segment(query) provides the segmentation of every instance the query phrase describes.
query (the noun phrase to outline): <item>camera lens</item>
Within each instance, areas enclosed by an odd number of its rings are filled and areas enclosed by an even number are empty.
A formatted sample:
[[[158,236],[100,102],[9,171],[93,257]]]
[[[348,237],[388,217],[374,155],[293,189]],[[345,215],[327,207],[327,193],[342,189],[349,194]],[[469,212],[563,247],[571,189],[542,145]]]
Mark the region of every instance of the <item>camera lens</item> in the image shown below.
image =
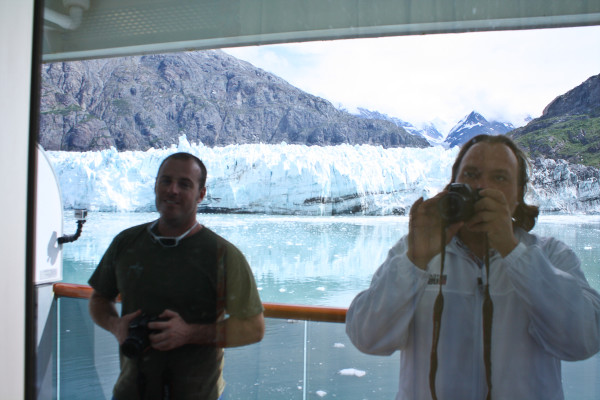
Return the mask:
[[[449,222],[454,222],[460,220],[465,207],[464,206],[465,202],[463,196],[457,193],[451,192],[441,198],[438,204],[438,207],[441,218]]]
[[[132,337],[128,337],[121,346],[121,350],[124,355],[129,358],[134,358],[138,356],[142,351],[145,347],[144,343],[141,342],[138,338]]]
[[[151,332],[148,328],[148,323],[157,319],[156,317],[152,317],[142,314],[130,322],[129,327],[128,335],[127,337],[121,346],[121,350],[124,355],[129,358],[134,358],[140,355],[144,350],[150,346],[149,335]]]

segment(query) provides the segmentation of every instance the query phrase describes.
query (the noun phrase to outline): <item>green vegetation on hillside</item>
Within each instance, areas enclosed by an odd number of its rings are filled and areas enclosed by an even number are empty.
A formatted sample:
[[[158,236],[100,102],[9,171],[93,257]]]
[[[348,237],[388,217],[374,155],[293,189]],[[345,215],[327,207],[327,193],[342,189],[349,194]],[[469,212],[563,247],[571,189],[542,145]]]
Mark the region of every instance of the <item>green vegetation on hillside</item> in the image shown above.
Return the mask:
[[[131,114],[132,113],[132,109],[131,105],[127,100],[123,99],[115,99],[111,101],[116,110],[117,115],[122,116],[126,116]]]
[[[77,112],[82,110],[83,109],[79,106],[74,104],[72,104],[67,107],[63,108],[58,108],[42,111],[41,112],[42,115],[51,114],[55,114],[64,116],[69,114],[73,112]]]
[[[527,126],[513,131],[509,134],[522,148],[528,152],[531,158],[543,156],[548,158],[565,159],[571,162],[600,168],[600,116],[595,113],[582,115],[566,115],[550,118],[543,118],[532,121]]]

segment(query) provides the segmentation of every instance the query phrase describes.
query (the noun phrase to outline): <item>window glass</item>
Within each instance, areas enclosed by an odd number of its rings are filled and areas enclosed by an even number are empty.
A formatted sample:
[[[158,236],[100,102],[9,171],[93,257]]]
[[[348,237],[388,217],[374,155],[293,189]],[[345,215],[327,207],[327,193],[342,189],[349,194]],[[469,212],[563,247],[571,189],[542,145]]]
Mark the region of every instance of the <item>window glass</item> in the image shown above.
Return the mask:
[[[83,5],[67,10],[59,2],[47,1],[39,142],[57,177],[64,215],[60,230],[67,236],[79,229],[76,240],[61,246],[62,282],[87,284],[110,243],[121,230],[158,219],[156,194],[171,185],[186,193],[196,189],[194,180],[167,177],[154,184],[163,158],[175,152],[188,152],[202,159],[207,168],[206,194],[198,206],[197,220],[238,247],[248,261],[262,302],[347,308],[358,293],[368,288],[374,274],[398,240],[408,233],[410,208],[417,199],[434,197],[450,181],[452,165],[462,144],[477,133],[511,136],[532,160],[527,201],[540,206],[541,215],[532,233],[557,238],[572,248],[592,289],[600,290],[598,231],[597,181],[599,177],[597,97],[598,75],[600,38],[600,26],[553,28],[538,22],[536,10],[523,10],[522,19],[499,19],[496,11],[473,8],[461,21],[428,20],[426,10],[415,10],[405,22],[385,18],[385,11],[344,9],[345,13],[330,12],[302,28],[285,19],[279,26],[272,17],[290,13],[267,1],[264,13],[235,2],[206,2],[202,14],[194,6],[166,8],[154,3],[143,10],[158,21],[155,26],[138,21],[134,6],[104,20],[96,8]],[[393,367],[357,352],[322,356],[352,346],[340,325],[295,325],[277,320],[267,324],[281,336],[293,331],[295,345],[286,368],[269,365],[257,369],[298,374],[292,385],[286,384],[284,396],[308,391],[321,397],[369,385],[345,385],[342,380],[377,374],[376,390],[393,396],[398,387],[380,382],[383,368],[397,378],[397,359],[386,359]],[[99,348],[113,340],[87,319],[86,304],[69,299],[62,308],[50,307],[59,325],[55,358],[76,359],[78,352],[72,332],[79,332],[87,357],[84,362],[61,366],[64,376],[56,378],[65,393],[76,393],[80,384],[72,385],[66,376],[95,362],[90,385],[110,394],[115,378],[116,353],[107,360],[94,360]],[[598,354],[585,361],[562,364],[566,399],[592,399],[600,393],[595,375],[600,359]],[[272,398],[277,389],[266,377],[257,395]],[[251,389],[235,385],[237,377],[228,377],[230,399]],[[359,360],[370,368],[347,368],[336,361]],[[318,376],[325,370],[337,377],[331,388]],[[584,25],[583,21],[555,18],[557,26]],[[243,348],[230,352],[231,360],[244,361]],[[347,22],[360,15],[360,30]],[[253,359],[265,355],[250,345]],[[87,210],[83,227],[80,210]],[[169,236],[161,232],[153,232],[153,237]],[[223,15],[235,16],[222,23]],[[254,376],[239,380],[252,383]]]

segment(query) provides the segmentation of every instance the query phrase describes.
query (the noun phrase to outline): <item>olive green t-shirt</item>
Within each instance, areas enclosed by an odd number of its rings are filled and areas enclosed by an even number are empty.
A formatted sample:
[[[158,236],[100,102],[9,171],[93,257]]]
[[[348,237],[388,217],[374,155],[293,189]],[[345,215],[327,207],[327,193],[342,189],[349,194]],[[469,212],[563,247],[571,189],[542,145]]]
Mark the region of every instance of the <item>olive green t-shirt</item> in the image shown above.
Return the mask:
[[[181,240],[176,247],[164,247],[154,241],[148,230],[149,223],[127,229],[115,237],[89,281],[95,291],[107,298],[116,298],[120,293],[122,302],[122,316],[140,309],[148,315],[158,315],[167,309],[177,312],[187,323],[213,323],[224,314],[244,319],[260,314],[263,309],[251,270],[243,254],[233,245],[206,227],[194,234]],[[150,349],[144,352],[139,360],[130,359],[121,355],[121,372],[114,389],[115,398],[120,400],[141,398],[138,394],[141,387],[144,399],[161,399],[163,383],[168,382],[171,399],[217,399],[223,389],[222,372],[223,350],[214,346],[187,345],[165,352]],[[141,376],[143,385],[137,384]]]

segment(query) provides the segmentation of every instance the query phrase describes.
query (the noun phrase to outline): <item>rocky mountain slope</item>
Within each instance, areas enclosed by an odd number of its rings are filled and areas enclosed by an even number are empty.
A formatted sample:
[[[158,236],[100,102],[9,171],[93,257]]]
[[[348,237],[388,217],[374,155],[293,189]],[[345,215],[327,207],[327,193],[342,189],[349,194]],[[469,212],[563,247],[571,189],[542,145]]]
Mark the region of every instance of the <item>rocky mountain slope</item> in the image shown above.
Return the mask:
[[[283,142],[308,145],[371,144],[386,147],[428,147],[427,141],[388,121],[361,118],[336,109],[330,102],[297,89],[282,79],[217,50],[47,64],[42,69],[42,87],[40,143],[45,150],[75,151],[98,150],[114,147],[119,150],[143,150],[166,147],[176,143],[180,135],[185,134],[190,142],[200,142],[208,146],[222,146],[230,144],[263,143],[270,144]]]
[[[588,79],[580,85],[555,99],[545,108],[541,117],[533,120],[523,127],[510,132],[515,141],[528,152],[531,158],[543,157],[557,160],[564,159],[571,162],[588,166],[600,167],[600,74]]]

